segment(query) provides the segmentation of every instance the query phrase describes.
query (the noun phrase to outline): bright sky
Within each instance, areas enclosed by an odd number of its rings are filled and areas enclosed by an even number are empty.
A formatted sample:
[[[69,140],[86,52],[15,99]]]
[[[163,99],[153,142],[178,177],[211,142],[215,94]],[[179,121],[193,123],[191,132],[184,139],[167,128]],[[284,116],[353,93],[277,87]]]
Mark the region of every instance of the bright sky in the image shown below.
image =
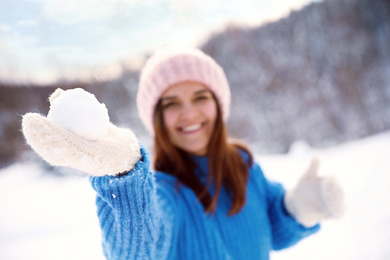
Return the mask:
[[[121,63],[130,66],[138,66],[142,54],[168,44],[180,44],[196,46],[203,42],[211,33],[221,30],[226,24],[232,23],[242,25],[259,25],[265,21],[274,20],[286,15],[293,9],[297,10],[313,0],[189,0],[35,0],[0,0],[0,80],[20,82],[31,81],[39,83],[48,83],[59,77],[86,79],[91,76],[91,70],[96,75],[113,78],[121,72]]]

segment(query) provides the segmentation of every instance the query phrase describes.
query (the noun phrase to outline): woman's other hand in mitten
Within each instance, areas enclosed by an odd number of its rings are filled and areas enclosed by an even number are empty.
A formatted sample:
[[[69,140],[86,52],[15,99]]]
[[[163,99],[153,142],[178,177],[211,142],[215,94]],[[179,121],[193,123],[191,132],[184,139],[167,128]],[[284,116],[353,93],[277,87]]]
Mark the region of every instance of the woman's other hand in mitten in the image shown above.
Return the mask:
[[[294,188],[286,192],[284,199],[287,211],[294,217],[296,221],[307,227],[310,227],[325,219],[332,218],[337,218],[342,216],[344,211],[344,193],[339,183],[332,176],[324,176],[322,177],[318,175],[318,171],[319,163],[318,159],[314,158],[306,172],[300,179]]]

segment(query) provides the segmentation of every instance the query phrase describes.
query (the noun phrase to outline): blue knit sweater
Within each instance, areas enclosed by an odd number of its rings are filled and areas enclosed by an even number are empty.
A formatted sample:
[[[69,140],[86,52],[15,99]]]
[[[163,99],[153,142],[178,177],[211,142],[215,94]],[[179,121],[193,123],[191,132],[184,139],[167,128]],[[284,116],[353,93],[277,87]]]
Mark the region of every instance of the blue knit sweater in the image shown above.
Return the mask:
[[[150,159],[145,149],[141,147],[142,158],[137,164],[134,170],[125,176],[119,177],[106,176],[100,177],[90,177],[91,185],[97,193],[97,205],[103,240],[103,250],[107,259],[221,259],[255,259],[260,260],[269,259],[269,253],[272,249],[279,250],[293,245],[303,238],[319,230],[319,224],[309,229],[299,224],[286,212],[283,202],[284,190],[281,185],[267,180],[258,164],[254,163],[250,169],[250,175],[247,188],[247,203],[239,213],[229,217],[227,214],[231,205],[231,199],[223,188],[220,194],[216,211],[214,215],[206,214],[201,204],[192,190],[183,185],[175,189],[176,178],[162,172],[153,172],[150,168]],[[208,157],[193,157],[203,172],[207,173]],[[206,184],[207,176],[198,173],[198,177]],[[213,195],[213,187],[209,192]]]

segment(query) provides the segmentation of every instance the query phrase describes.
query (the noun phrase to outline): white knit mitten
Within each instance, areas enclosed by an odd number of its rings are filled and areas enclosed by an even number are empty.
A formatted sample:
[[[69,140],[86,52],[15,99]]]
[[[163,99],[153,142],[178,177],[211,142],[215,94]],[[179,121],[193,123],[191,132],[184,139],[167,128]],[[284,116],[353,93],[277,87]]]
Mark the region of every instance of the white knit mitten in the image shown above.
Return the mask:
[[[45,161],[54,166],[65,166],[80,170],[89,174],[97,176],[110,175],[114,175],[131,170],[140,158],[140,147],[138,141],[133,133],[130,129],[119,128],[107,121],[107,125],[98,118],[97,120],[91,120],[90,118],[94,112],[90,108],[80,109],[76,106],[88,106],[88,102],[84,103],[68,102],[84,95],[93,95],[87,92],[74,94],[76,92],[69,92],[58,89],[49,98],[51,105],[50,110],[48,115],[58,113],[60,116],[51,116],[59,122],[54,122],[48,118],[36,113],[28,113],[23,116],[22,123],[22,130],[27,142]],[[77,116],[78,123],[84,126],[78,128],[76,124],[70,120],[61,120],[62,111],[72,110],[75,107],[80,110],[84,110],[85,113],[80,112]],[[57,98],[61,97],[66,92],[66,99],[62,98],[61,102],[53,105]],[[102,131],[99,126],[108,128]],[[97,114],[97,118],[101,115]],[[69,123],[69,127],[65,126]]]
[[[310,166],[294,188],[286,192],[284,200],[287,211],[295,218],[295,220],[306,227],[310,227],[313,226],[322,220],[329,218],[337,218],[342,216],[344,211],[344,194],[341,187],[335,179],[330,176],[319,177],[317,173],[319,165],[319,161],[315,158],[311,162]]]

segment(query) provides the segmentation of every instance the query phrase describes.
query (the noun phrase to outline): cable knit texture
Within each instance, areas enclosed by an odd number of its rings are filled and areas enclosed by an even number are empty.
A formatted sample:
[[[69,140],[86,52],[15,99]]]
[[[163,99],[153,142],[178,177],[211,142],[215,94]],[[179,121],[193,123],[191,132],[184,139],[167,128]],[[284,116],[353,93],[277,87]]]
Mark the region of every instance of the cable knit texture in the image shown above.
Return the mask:
[[[141,73],[139,87],[137,97],[137,105],[140,118],[149,132],[153,135],[153,114],[157,103],[162,94],[168,87],[181,82],[192,81],[198,82],[203,84],[213,92],[218,100],[222,111],[223,117],[226,121],[229,115],[230,97],[230,91],[228,82],[222,68],[209,56],[197,49],[187,48],[166,48],[157,52],[148,60]]]
[[[54,166],[65,166],[74,168],[90,174],[99,176],[108,174],[113,175],[132,169],[140,158],[139,145],[138,141],[133,133],[130,129],[119,128],[110,123],[108,134],[104,137],[97,140],[87,140],[72,132],[52,122],[46,118],[36,113],[28,113],[23,116],[22,123],[22,130],[28,144],[46,161]]]
[[[202,204],[198,200],[192,190],[182,185],[175,189],[176,178],[162,172],[151,172],[149,156],[141,144],[142,158],[129,174],[121,177],[105,176],[97,177],[91,176],[90,181],[93,188],[97,193],[96,203],[102,232],[104,253],[107,259],[214,259],[269,259],[269,253],[272,249],[279,250],[293,245],[303,238],[319,230],[319,225],[310,228],[306,228],[294,220],[285,210],[283,202],[284,190],[281,185],[267,180],[258,164],[254,163],[250,170],[250,177],[247,189],[247,203],[239,213],[230,217],[226,216],[231,205],[231,200],[226,190],[222,189],[215,214],[211,215],[204,212]],[[204,184],[207,180],[208,157],[192,157],[201,171],[197,171],[198,176]],[[213,194],[214,190],[211,185],[209,193]]]

